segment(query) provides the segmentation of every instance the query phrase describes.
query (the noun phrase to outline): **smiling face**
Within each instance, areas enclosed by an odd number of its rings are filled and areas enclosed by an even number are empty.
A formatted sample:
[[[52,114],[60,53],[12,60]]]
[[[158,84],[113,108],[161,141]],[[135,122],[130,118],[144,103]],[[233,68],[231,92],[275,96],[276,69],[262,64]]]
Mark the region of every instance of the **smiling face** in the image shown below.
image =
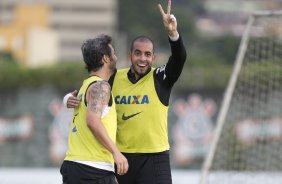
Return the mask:
[[[152,63],[155,59],[153,44],[150,40],[137,40],[133,43],[129,57],[130,59],[132,64],[131,69],[137,79],[144,75],[148,72],[152,65]]]

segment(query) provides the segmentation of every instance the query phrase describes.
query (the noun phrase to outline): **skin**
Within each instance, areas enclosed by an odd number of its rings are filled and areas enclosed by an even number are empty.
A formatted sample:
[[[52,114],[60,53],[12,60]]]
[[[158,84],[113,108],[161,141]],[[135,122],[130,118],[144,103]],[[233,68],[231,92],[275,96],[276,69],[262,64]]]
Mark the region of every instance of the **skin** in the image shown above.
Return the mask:
[[[142,76],[146,74],[149,69],[151,68],[152,64],[156,57],[153,52],[153,44],[149,41],[135,41],[135,43],[133,45],[133,50],[130,52],[129,57],[131,61],[132,65],[131,66],[131,73],[132,71],[135,75],[136,79],[138,79]]]
[[[171,9],[171,0],[168,0],[167,11],[167,13],[165,13],[161,5],[159,4],[158,3],[158,7],[162,17],[164,26],[166,31],[169,36],[174,37],[178,35],[177,28],[177,21],[175,19],[171,18],[171,13],[170,15]]]
[[[115,50],[111,44],[108,46],[110,47],[112,52],[111,51],[112,54],[110,58],[108,59],[110,60],[109,65],[109,70],[111,71],[111,75],[110,73],[111,76],[117,69],[116,67],[117,57],[115,51]]]

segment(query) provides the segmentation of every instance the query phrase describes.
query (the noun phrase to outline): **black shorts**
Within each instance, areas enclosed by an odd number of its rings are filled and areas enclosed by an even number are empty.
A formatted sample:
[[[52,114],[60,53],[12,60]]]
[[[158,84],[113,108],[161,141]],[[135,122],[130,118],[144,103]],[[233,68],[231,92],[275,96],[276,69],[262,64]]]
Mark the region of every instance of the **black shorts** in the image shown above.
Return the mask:
[[[119,184],[172,184],[171,172],[169,155],[169,151],[164,151],[166,152],[156,153],[141,154],[129,153],[123,153],[127,159],[129,164],[129,168],[128,172],[124,175],[120,176],[121,175],[116,175]]]
[[[104,170],[95,168],[90,166],[70,161],[64,161],[60,169],[60,172],[62,176],[63,182],[63,184],[117,184],[116,178],[114,172]]]

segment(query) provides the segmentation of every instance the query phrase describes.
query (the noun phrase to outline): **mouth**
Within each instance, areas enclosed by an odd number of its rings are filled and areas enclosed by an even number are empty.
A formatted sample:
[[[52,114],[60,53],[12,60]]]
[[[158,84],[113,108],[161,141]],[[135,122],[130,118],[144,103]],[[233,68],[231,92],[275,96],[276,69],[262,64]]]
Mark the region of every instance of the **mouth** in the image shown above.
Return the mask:
[[[137,66],[142,68],[148,66],[145,64],[137,64]]]

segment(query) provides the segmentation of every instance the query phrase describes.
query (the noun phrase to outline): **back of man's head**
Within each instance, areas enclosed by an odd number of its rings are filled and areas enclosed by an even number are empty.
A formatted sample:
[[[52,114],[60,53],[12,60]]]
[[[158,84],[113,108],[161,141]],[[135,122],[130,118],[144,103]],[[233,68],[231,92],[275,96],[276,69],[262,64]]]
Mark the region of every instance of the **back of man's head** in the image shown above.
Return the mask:
[[[111,56],[111,49],[109,46],[110,43],[111,45],[112,39],[110,36],[102,34],[92,39],[88,39],[84,41],[81,47],[81,50],[83,55],[83,59],[86,65],[86,70],[87,68],[88,72],[94,71],[98,71],[103,65],[103,63],[102,59],[104,55]]]

